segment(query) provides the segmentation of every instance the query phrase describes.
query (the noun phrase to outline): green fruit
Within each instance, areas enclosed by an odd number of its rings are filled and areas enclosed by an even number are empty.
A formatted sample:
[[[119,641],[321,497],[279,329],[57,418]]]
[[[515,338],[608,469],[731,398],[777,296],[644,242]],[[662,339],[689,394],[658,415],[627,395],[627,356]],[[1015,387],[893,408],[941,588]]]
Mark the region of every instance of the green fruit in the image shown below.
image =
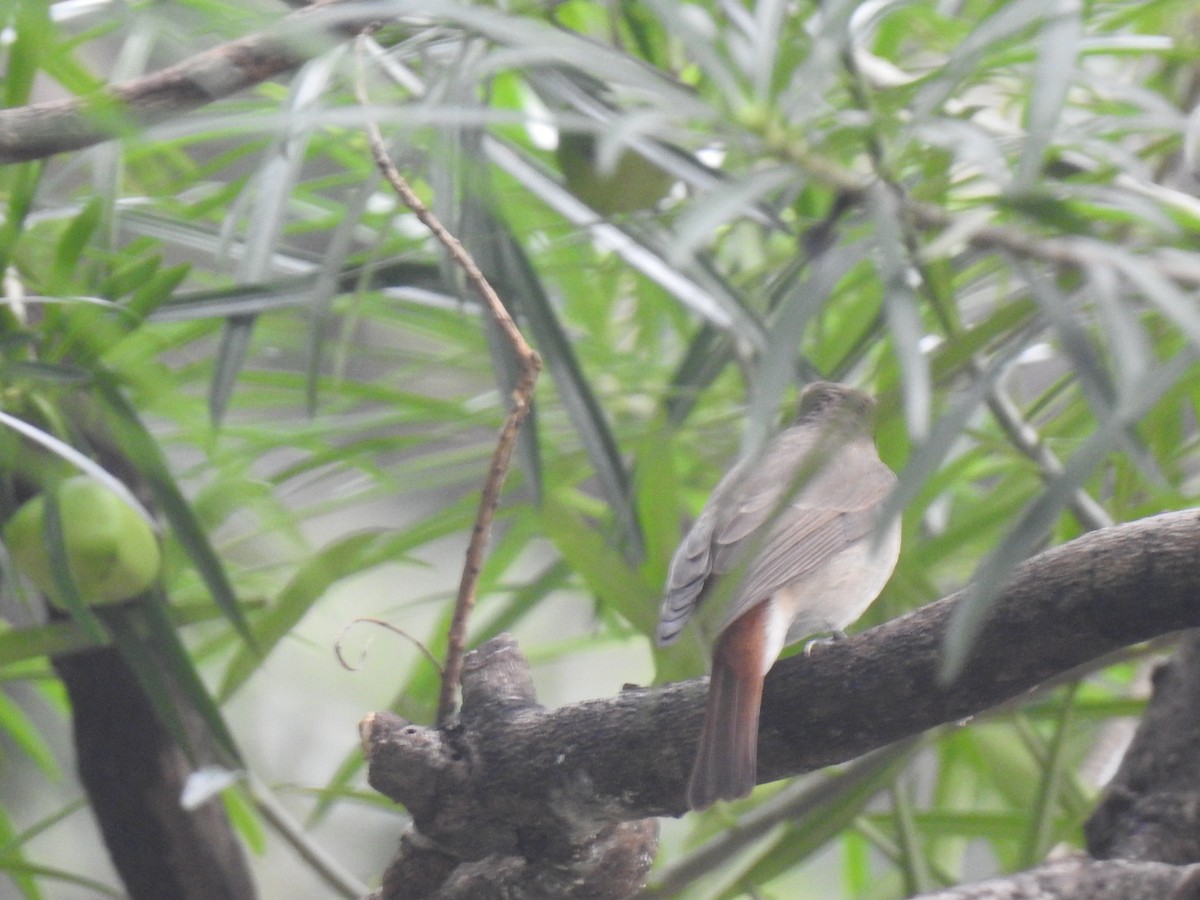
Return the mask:
[[[114,492],[88,476],[76,476],[59,483],[54,489],[59,511],[64,545],[72,578],[83,602],[97,605],[117,603],[142,593],[157,579],[161,564],[161,553],[157,537],[149,524]],[[22,505],[3,528],[4,542],[17,569],[55,603],[58,595],[44,529],[46,499],[40,494]]]
[[[569,188],[577,197],[602,214],[624,213],[652,208],[667,195],[674,183],[674,177],[640,154],[628,150],[621,153],[611,171],[601,170],[596,162],[596,140],[592,135],[560,132],[556,159]]]

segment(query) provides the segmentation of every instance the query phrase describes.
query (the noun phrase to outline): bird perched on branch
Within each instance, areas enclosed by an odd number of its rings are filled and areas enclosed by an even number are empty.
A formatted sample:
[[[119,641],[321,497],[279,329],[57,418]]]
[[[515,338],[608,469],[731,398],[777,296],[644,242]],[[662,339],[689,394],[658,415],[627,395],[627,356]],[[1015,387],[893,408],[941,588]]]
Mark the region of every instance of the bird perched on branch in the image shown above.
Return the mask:
[[[879,458],[872,436],[874,401],[869,395],[838,383],[816,382],[804,389],[795,423],[768,443],[762,452],[737,464],[719,483],[672,559],[656,634],[660,646],[674,641],[693,614],[705,603],[716,603],[720,622],[714,643],[706,713],[687,793],[688,806],[696,810],[748,795],[756,783],[757,737],[763,680],[784,646],[821,633],[839,633],[863,614],[890,578],[900,551],[900,521],[880,522],[884,502],[897,479]]]

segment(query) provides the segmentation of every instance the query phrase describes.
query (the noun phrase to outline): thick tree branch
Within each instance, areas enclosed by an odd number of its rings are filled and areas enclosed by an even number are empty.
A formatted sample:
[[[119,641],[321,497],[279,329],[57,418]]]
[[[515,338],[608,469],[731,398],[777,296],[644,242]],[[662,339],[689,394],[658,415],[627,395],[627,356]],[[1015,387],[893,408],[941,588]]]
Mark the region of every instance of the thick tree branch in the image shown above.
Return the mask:
[[[937,675],[943,637],[959,594],[813,653],[780,661],[767,679],[760,739],[760,780],[771,781],[847,760],[904,737],[985,711],[1069,670],[1151,637],[1200,625],[1200,568],[1194,564],[1200,540],[1200,512],[1188,509],[1098,531],[1037,556],[1019,567],[998,597],[961,677],[951,685],[940,684]],[[611,824],[683,812],[683,791],[703,713],[704,683],[698,680],[655,689],[630,690],[617,697],[548,710],[533,705],[531,694],[514,688],[507,701],[483,705],[468,717],[466,695],[460,727],[437,730],[413,725],[387,713],[373,714],[362,725],[372,785],[409,808],[421,845],[451,859],[474,859],[490,853],[535,857],[569,855],[585,835],[598,835]],[[473,666],[514,669],[519,658],[512,640],[496,640],[473,654]]]
[[[1019,874],[921,895],[913,900],[1196,900],[1200,895],[1200,865],[1180,867],[1154,862],[1123,860],[1092,861],[1085,857],[1072,857],[1051,862]]]
[[[399,851],[384,877],[380,900],[435,896],[442,898],[508,897],[513,898],[622,898],[634,895],[641,886],[657,852],[657,820],[612,821],[596,825],[589,815],[582,827],[556,828],[574,818],[570,813],[576,789],[588,794],[586,783],[572,786],[558,796],[562,804],[557,814],[542,809],[543,798],[524,799],[498,784],[496,793],[476,791],[478,770],[470,763],[477,754],[476,742],[495,740],[494,728],[537,708],[529,667],[509,637],[495,639],[467,656],[463,668],[461,714],[457,726],[436,730],[408,726],[388,713],[368,716],[360,726],[370,754],[377,750],[372,738],[380,731],[399,724],[405,738],[391,746],[397,767],[371,768],[372,785],[389,796],[403,795],[416,823],[403,837]]]
[[[0,164],[44,158],[65,151],[81,149],[175,117],[295,68],[329,46],[331,32],[344,39],[375,21],[379,10],[354,10],[352,0],[320,0],[284,18],[276,28],[229,42],[150,75],[110,87],[93,96],[52,101],[0,111]]]
[[[1085,826],[1089,852],[1097,858],[1123,858],[1179,864],[1200,863],[1200,769],[1196,756],[1200,743],[1200,634],[1189,636],[1177,653],[1154,673],[1154,694],[1141,720],[1138,731],[1104,797]]]
[[[131,898],[174,898],[181,900],[204,900],[215,897],[244,900],[257,896],[250,870],[222,806],[213,800],[194,810],[183,809],[180,800],[186,781],[197,766],[160,721],[145,691],[115,648],[102,647],[51,659],[70,696],[77,768],[110,855]],[[182,723],[198,746],[206,746],[204,726],[182,698],[177,703]],[[162,684],[176,694],[171,678],[164,669]]]

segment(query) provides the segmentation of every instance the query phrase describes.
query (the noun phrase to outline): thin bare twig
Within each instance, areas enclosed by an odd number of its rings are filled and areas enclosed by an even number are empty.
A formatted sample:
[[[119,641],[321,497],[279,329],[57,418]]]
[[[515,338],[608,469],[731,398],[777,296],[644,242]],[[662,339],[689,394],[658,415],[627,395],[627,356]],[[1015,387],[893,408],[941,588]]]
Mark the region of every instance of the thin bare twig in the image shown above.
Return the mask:
[[[358,617],[345,626],[335,642],[334,649],[337,660],[347,671],[357,671],[361,666],[366,656],[366,648],[361,655],[358,664],[352,665],[344,658],[342,651],[342,643],[350,629],[359,624],[372,624],[389,630],[413,644],[441,675],[443,671],[442,666],[426,645],[412,635],[395,625],[386,621],[372,617]]]
[[[480,503],[467,551],[448,637],[446,661],[443,670],[437,717],[438,724],[445,724],[454,712],[465,650],[467,621],[473,608],[486,545],[519,430],[529,412],[536,381],[542,365],[541,358],[527,343],[499,297],[468,252],[415,193],[390,159],[381,133],[373,118],[365,115],[364,126],[376,165],[399,197],[443,246],[488,307],[493,319],[512,346],[520,367],[520,373],[512,393],[510,412],[499,435],[486,481],[481,492]],[[355,87],[357,96],[365,111],[369,106],[362,63],[364,34],[359,37],[357,49],[358,70]]]

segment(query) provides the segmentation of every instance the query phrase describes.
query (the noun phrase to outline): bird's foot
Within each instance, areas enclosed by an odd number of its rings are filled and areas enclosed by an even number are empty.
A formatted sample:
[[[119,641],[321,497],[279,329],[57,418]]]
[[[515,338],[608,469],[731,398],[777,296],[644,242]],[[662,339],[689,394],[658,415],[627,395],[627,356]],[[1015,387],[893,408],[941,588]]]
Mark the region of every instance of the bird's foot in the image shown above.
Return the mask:
[[[815,648],[822,646],[831,645],[847,637],[846,633],[839,629],[833,631],[826,637],[812,639],[806,642],[803,649],[804,656],[810,656]]]

